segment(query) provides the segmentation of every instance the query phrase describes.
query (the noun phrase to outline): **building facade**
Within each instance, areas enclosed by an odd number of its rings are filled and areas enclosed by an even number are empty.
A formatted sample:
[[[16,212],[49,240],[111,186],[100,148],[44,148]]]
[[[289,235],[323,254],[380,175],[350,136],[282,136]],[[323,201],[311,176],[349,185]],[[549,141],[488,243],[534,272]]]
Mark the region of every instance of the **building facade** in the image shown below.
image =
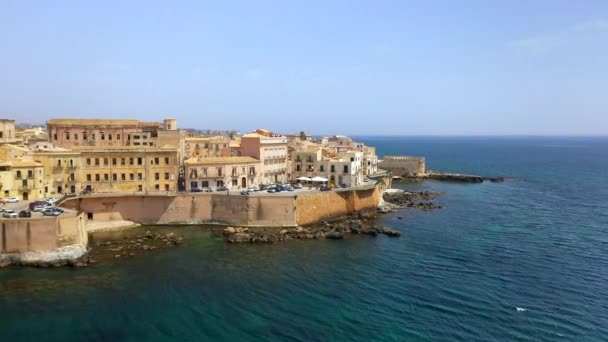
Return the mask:
[[[0,163],[0,190],[5,198],[10,197],[16,197],[22,200],[35,200],[44,198],[43,186],[44,174],[43,166],[41,164],[31,160],[19,160],[17,161],[6,161]]]
[[[242,156],[248,156],[260,160],[262,164],[262,184],[268,184],[287,181],[289,172],[288,165],[288,148],[287,137],[270,132],[266,130],[258,130],[254,133],[245,134],[241,139],[240,152]]]
[[[81,156],[79,152],[72,151],[65,149],[56,148],[51,150],[32,151],[29,156],[36,162],[42,165],[44,170],[43,185],[43,193],[47,196],[61,196],[67,194],[79,194],[82,190],[82,173]]]
[[[177,183],[179,171],[178,148],[141,147],[140,148],[88,149],[80,149],[82,167],[81,180],[83,190],[99,193],[120,192],[177,192]]]
[[[209,188],[214,189],[223,186],[229,189],[243,189],[260,185],[262,165],[260,161],[251,157],[216,157],[212,158],[192,158],[185,161],[186,179],[187,192],[196,189],[205,189]]]
[[[189,137],[185,138],[185,152],[184,154],[186,159],[195,158],[227,157],[231,156],[231,152],[230,139],[226,137],[219,136],[215,137]]]
[[[306,177],[310,178],[317,177],[322,177],[329,180],[330,185],[335,186],[339,186],[343,185],[348,187],[362,185],[364,182],[363,153],[358,151],[353,151],[337,153],[331,149],[316,147],[313,146],[301,151],[294,151],[292,154],[291,167],[291,180],[294,181],[301,177]]]

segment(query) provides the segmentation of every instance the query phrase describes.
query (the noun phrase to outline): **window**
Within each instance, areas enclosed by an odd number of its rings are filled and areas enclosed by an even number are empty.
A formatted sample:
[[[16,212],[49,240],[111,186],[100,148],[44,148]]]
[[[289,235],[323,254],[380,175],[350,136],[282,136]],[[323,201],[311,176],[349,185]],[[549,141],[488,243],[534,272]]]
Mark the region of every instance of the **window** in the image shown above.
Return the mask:
[[[117,181],[118,179],[118,175],[115,173],[113,173],[113,178],[112,176],[113,180],[113,181]]]
[[[348,173],[348,165],[344,165],[343,168],[343,173]]]
[[[94,140],[95,140],[95,134],[93,134],[95,133],[91,134],[91,139]]]
[[[86,176],[87,182],[91,182],[92,176],[91,178],[91,174],[87,174]]]
[[[120,140],[121,139],[121,135],[120,134],[116,134],[116,140]]]
[[[237,174],[237,169],[238,168],[234,167],[232,169],[232,176],[236,176]]]
[[[320,172],[324,172],[324,165],[320,165],[319,170]]]
[[[138,186],[138,191],[141,191],[139,192],[143,191],[143,187],[140,183]]]
[[[33,176],[33,171],[32,170],[28,170],[28,178],[32,178]]]
[[[61,165],[61,160],[57,160],[57,166],[60,167]]]
[[[95,158],[95,166],[99,166],[99,158]]]
[[[125,165],[126,163],[126,159],[125,158],[121,158],[121,165]]]
[[[70,158],[69,165],[71,167],[75,166],[74,165],[74,161],[71,159]]]
[[[160,185],[159,184],[155,184],[155,190],[160,190]]]
[[[202,180],[201,185],[203,188],[208,188],[209,186],[209,182],[207,181],[203,181]]]
[[[255,175],[255,167],[250,167],[249,170],[249,174],[251,175]]]
[[[170,185],[169,184],[165,184],[165,191],[170,191]]]
[[[25,186],[29,185],[27,183],[27,179],[23,179],[22,181],[22,185]]]
[[[87,140],[87,133],[85,132],[82,133],[83,139],[83,140]]]
[[[167,180],[169,180],[170,177],[168,172],[167,171],[164,175],[164,179]]]
[[[91,164],[91,158],[87,158],[86,161],[86,165],[90,166]]]
[[[330,170],[332,173],[335,172],[335,165],[331,165],[331,170]]]
[[[127,136],[127,140],[130,140],[131,139],[131,135],[129,133]]]
[[[109,174],[105,173],[104,176],[104,181],[108,181],[109,179]]]
[[[95,180],[98,181],[100,181],[100,174],[96,174],[95,176]]]
[[[310,163],[314,162],[313,161],[313,159],[311,155],[310,154],[307,158],[307,161]]]
[[[208,169],[207,168],[203,168],[202,171],[203,171],[203,175],[206,177],[208,174]]]
[[[56,133],[53,134],[53,139],[56,140],[58,140],[58,137]]]
[[[78,134],[74,134],[74,140],[78,140]]]
[[[142,165],[142,158],[140,157],[137,158],[137,163],[138,165]]]
[[[232,182],[232,186],[238,186],[238,180],[237,179],[233,179]]]
[[[104,158],[103,161],[104,166],[107,166],[109,162],[108,158]]]
[[[134,158],[129,158],[129,164],[132,165],[134,164]]]
[[[112,158],[112,165],[115,165],[113,166],[117,165],[117,158]]]
[[[135,178],[135,177],[134,173],[130,173],[130,179],[132,182]]]
[[[159,165],[160,164],[159,159],[160,158],[156,157],[154,159],[154,164]]]
[[[112,140],[112,134],[110,134],[112,133],[108,134],[108,140]]]
[[[121,179],[122,181],[126,181],[126,174],[125,173],[121,173]]]
[[[296,166],[296,171],[301,171],[301,166],[302,165],[298,164]]]
[[[222,168],[219,168],[218,166],[217,171],[218,176],[222,176]]]
[[[66,132],[65,135],[66,140],[70,140],[70,133],[68,132]]]
[[[143,180],[143,174],[142,173],[138,173],[138,180]]]
[[[353,162],[354,160],[353,156],[352,158],[351,156],[350,161]]]
[[[155,180],[160,180],[160,173],[156,172],[158,173],[155,173]]]
[[[302,156],[298,155],[296,157],[296,162],[301,162],[302,160],[301,161],[301,157]]]
[[[105,133],[100,133],[101,140],[105,140]]]
[[[21,172],[19,169],[16,173],[16,178],[21,178]]]
[[[75,175],[74,173],[70,173],[69,180],[71,181],[75,181]]]
[[[169,158],[167,157],[165,157],[165,165],[169,165]]]

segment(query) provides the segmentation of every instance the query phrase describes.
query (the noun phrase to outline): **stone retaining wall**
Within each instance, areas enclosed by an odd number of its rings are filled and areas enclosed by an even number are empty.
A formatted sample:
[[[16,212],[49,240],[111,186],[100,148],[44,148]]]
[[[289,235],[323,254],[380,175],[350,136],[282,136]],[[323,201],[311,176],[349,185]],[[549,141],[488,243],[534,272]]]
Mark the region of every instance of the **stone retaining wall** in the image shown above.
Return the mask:
[[[375,211],[380,199],[380,192],[375,186],[367,189],[355,190],[345,190],[299,194],[291,196],[263,195],[248,196],[199,193],[194,194],[150,195],[139,195],[85,196],[66,199],[61,206],[83,212],[85,217],[97,221],[127,220],[143,224],[215,224],[245,226],[285,227],[309,224],[328,219],[343,217],[354,212]]]
[[[68,245],[78,244],[86,247],[88,240],[86,230],[84,227],[84,220],[82,215],[70,217],[42,218],[20,218],[0,221],[0,253],[20,253],[32,251],[47,251]]]

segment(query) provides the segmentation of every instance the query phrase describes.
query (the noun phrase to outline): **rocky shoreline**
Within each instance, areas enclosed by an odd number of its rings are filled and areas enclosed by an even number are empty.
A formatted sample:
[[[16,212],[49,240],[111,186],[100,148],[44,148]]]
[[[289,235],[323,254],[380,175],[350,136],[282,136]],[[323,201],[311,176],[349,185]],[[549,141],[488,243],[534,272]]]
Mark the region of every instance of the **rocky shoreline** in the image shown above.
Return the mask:
[[[506,179],[503,177],[488,177],[476,175],[463,174],[446,172],[434,171],[430,170],[425,174],[405,174],[399,177],[403,179],[425,180],[428,179],[440,181],[454,182],[469,183],[483,183],[484,181],[495,182],[504,182]]]
[[[42,267],[58,267],[62,266],[81,267],[86,266],[89,262],[89,252],[86,247],[79,245],[69,245],[49,251],[35,251],[20,253],[0,254],[0,267],[13,266]]]
[[[400,232],[392,229],[371,225],[366,221],[358,219],[347,219],[347,220],[336,222],[323,222],[319,225],[304,227],[296,227],[283,229],[279,230],[275,228],[257,228],[235,227],[228,227],[223,230],[223,235],[228,243],[274,243],[292,240],[315,239],[325,239],[336,240],[343,239],[349,234],[356,234],[376,236],[381,234],[396,238],[402,234]]]
[[[399,190],[395,191],[385,192],[382,197],[383,201],[378,208],[379,212],[386,213],[393,211],[394,209],[409,208],[419,209],[425,211],[444,208],[440,205],[434,204],[432,201],[443,193],[439,192],[432,192],[428,191],[418,192],[410,192]]]
[[[175,234],[174,232],[164,233],[154,233],[147,231],[143,234],[123,237],[115,239],[98,241],[92,241],[92,246],[89,258],[89,263],[95,263],[99,260],[129,258],[159,249],[176,247],[184,243],[184,238]]]

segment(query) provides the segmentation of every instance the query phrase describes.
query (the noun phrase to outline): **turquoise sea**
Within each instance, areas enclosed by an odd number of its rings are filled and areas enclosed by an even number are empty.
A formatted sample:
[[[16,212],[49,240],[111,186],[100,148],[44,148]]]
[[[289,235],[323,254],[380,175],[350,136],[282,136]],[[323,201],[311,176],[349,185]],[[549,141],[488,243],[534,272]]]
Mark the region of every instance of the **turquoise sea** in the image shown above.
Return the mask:
[[[271,245],[228,245],[205,227],[169,227],[155,228],[182,232],[188,243],[180,248],[156,251],[140,257],[79,269],[56,269],[12,268],[0,270],[0,340],[8,341],[608,341],[608,138],[546,137],[360,137],[366,143],[377,146],[379,155],[425,155],[431,169],[515,178],[507,183],[464,184],[428,182],[417,184],[394,184],[405,189],[444,191],[444,195],[436,201],[446,208],[427,212],[407,210],[378,218],[384,224],[402,232],[401,238],[358,236],[339,241],[293,241]]]

